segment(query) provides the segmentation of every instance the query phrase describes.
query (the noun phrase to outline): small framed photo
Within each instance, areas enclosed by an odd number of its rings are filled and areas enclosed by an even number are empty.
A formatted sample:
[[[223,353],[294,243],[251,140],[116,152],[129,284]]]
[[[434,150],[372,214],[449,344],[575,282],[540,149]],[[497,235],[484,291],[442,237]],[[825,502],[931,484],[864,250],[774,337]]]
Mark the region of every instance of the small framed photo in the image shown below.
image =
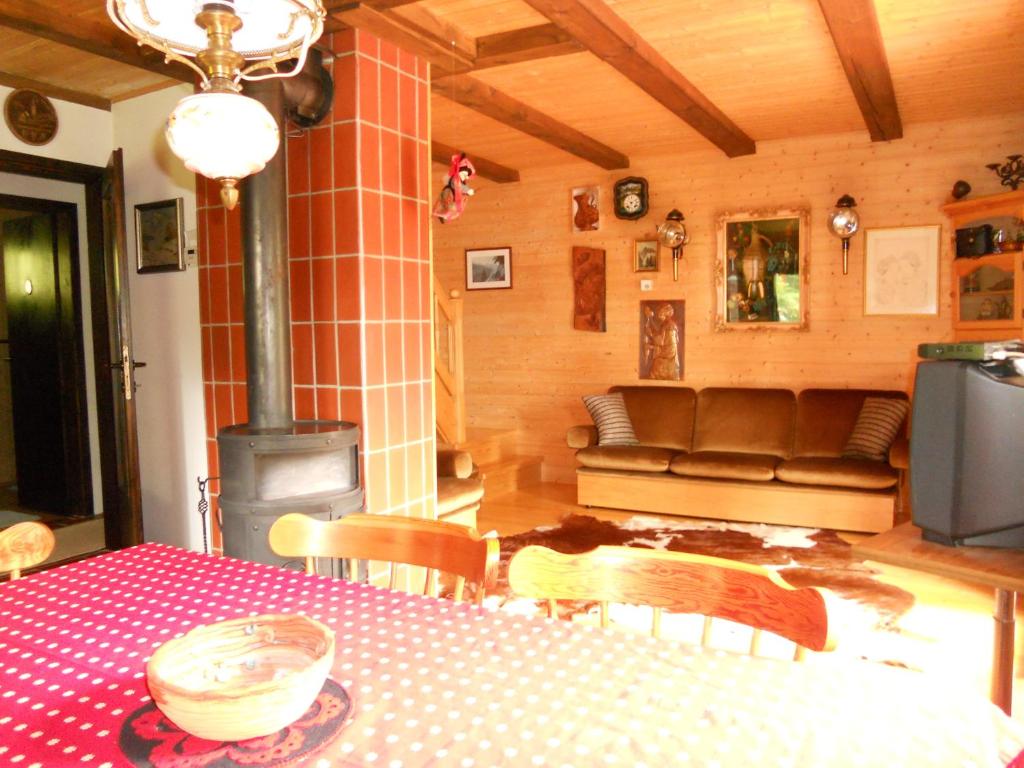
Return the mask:
[[[511,247],[495,247],[494,248],[466,249],[466,290],[472,290],[512,288]]]
[[[871,228],[866,230],[864,269],[864,315],[938,315],[938,301],[940,225],[927,225],[894,228]]]
[[[637,239],[635,242],[633,272],[659,271],[659,241],[656,239]]]
[[[135,205],[135,216],[137,256],[137,269],[138,273],[173,271],[184,271],[185,265],[183,198],[174,199]]]

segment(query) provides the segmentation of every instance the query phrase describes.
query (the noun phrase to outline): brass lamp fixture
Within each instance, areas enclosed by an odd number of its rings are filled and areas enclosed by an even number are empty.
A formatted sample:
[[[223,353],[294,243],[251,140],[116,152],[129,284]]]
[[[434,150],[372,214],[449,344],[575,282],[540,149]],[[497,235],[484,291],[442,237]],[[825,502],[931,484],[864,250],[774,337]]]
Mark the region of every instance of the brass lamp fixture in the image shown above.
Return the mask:
[[[291,76],[301,71],[309,47],[321,36],[325,11],[321,0],[107,0],[107,11],[114,23],[127,34],[163,53],[167,61],[180,61],[195,70],[201,78],[201,92],[182,98],[167,120],[166,137],[171,149],[192,171],[220,182],[222,203],[231,210],[238,201],[237,183],[243,178],[261,170],[277,151],[280,140],[277,124],[263,104],[241,94],[241,81]],[[297,58],[294,68],[282,73],[277,65]]]
[[[831,233],[842,240],[842,266],[844,275],[848,274],[849,241],[859,229],[860,223],[859,215],[855,209],[857,204],[854,198],[849,195],[843,195],[837,202],[835,207],[829,212],[829,227]]]
[[[682,254],[682,249],[689,239],[684,222],[684,215],[677,209],[673,209],[667,214],[665,222],[657,227],[659,242],[672,250],[673,270],[673,281],[679,281],[679,260]]]

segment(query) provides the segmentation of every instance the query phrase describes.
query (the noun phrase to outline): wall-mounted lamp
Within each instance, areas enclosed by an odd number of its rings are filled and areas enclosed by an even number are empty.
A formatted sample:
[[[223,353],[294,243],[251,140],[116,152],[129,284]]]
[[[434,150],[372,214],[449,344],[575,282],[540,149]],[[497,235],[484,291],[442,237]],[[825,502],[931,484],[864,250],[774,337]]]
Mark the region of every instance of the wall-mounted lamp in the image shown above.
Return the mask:
[[[166,137],[172,150],[190,170],[220,182],[222,203],[230,209],[238,202],[238,180],[261,170],[276,153],[281,139],[276,122],[262,103],[241,94],[241,81],[293,76],[301,71],[309,48],[321,35],[326,11],[321,0],[201,0],[192,3],[181,0],[107,0],[107,13],[121,30],[164,54],[167,61],[182,62],[200,74],[202,92],[182,98],[167,120]],[[278,71],[278,64],[297,58],[296,66],[285,72]]]
[[[834,235],[842,240],[842,249],[843,259],[842,263],[844,275],[848,274],[848,263],[849,241],[859,229],[860,223],[859,215],[856,210],[856,201],[851,195],[843,195],[829,213],[829,224],[830,230]]]
[[[679,277],[678,266],[683,247],[688,241],[688,235],[685,227],[683,214],[677,209],[673,209],[667,214],[665,222],[657,227],[657,233],[661,244],[672,249],[673,271],[673,280],[678,281]]]
[[[30,295],[34,292],[34,287],[33,283],[30,278],[26,278],[23,285],[23,290],[26,295]]]

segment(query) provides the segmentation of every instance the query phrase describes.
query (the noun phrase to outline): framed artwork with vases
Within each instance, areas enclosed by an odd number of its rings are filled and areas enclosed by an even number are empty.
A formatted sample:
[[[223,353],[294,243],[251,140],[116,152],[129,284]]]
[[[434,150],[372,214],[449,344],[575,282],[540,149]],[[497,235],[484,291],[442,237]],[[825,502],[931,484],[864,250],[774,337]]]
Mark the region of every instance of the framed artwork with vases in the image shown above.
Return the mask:
[[[784,330],[802,330],[807,328],[809,233],[809,212],[806,208],[720,213],[716,220],[717,246],[713,280],[714,327],[717,331],[769,329]]]

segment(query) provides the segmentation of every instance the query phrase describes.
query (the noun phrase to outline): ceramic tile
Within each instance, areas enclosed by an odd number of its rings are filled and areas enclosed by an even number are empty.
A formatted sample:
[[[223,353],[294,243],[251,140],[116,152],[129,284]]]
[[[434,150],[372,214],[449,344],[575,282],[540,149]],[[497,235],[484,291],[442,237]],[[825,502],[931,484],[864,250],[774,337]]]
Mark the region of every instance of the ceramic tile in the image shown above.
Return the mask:
[[[337,385],[338,379],[337,344],[335,327],[333,323],[318,323],[313,325],[315,359],[315,381],[318,386]]]
[[[386,320],[402,320],[402,291],[403,287],[402,274],[402,263],[397,259],[382,259],[384,273],[383,277],[384,293],[384,316]]]
[[[305,195],[288,198],[288,227],[289,257],[293,259],[309,257],[310,253],[310,197]]]
[[[243,325],[230,325],[230,344],[231,371],[230,380],[234,382],[247,382],[246,355],[245,329]]]
[[[310,171],[310,189],[314,192],[322,192],[334,189],[334,180],[333,133],[332,128],[329,124],[315,127],[309,129],[310,143],[309,163]]]
[[[399,79],[399,129],[402,134],[409,137],[416,137],[418,128],[417,115],[416,89],[417,84],[415,78],[402,74]],[[404,67],[402,71],[410,71]]]
[[[229,321],[233,323],[244,323],[244,301],[243,270],[241,264],[233,264],[227,267],[228,293],[228,313]]]
[[[296,419],[309,420],[316,418],[315,399],[314,389],[310,386],[297,386],[293,388],[293,402],[294,414]]]
[[[329,321],[335,319],[335,258],[330,258],[312,260],[312,301],[313,319],[320,321]]]
[[[231,384],[219,384],[214,384],[214,392],[216,420],[216,424],[217,430],[235,423],[233,404],[233,388]]]
[[[207,439],[216,436],[215,408],[214,387],[212,383],[204,383],[204,412],[206,432]]]
[[[379,512],[388,508],[387,456],[383,453],[375,453],[366,457],[366,474],[365,478],[367,511],[373,513]]]
[[[334,198],[331,192],[312,195],[310,199],[311,215],[311,253],[314,257],[334,255],[335,251],[334,230]]]
[[[386,40],[380,39],[380,59],[382,63],[395,67],[398,67],[398,50],[397,46]]]
[[[362,370],[361,359],[362,355],[360,326],[353,323],[344,323],[336,326],[339,363],[339,383],[343,386],[359,387],[362,383]]]
[[[359,110],[359,119],[371,123],[378,123],[378,85],[379,81],[378,72],[378,62],[374,59],[359,55],[357,59],[357,72],[359,92],[358,106]]]
[[[356,424],[361,424],[363,420],[362,405],[362,391],[355,389],[342,389],[340,392],[340,417],[342,420]]]
[[[417,319],[421,318],[420,309],[420,282],[421,266],[418,262],[402,261],[401,266],[402,294],[402,315],[407,319]]]
[[[344,190],[334,192],[334,214],[336,233],[337,254],[355,254],[360,252],[360,241],[359,194],[354,190]]]
[[[356,141],[357,125],[354,121],[334,124],[333,150],[334,156],[334,180],[335,188],[348,188],[357,186],[357,165],[358,149]]]
[[[383,191],[393,194],[398,194],[400,190],[400,144],[398,135],[389,131],[380,131],[380,184]]]
[[[316,387],[316,397],[317,419],[338,420],[340,415],[339,396],[339,391],[334,387]]]
[[[367,423],[366,430],[367,449],[371,451],[379,450],[387,446],[387,420],[385,394],[384,388],[365,389],[364,396]]]
[[[382,320],[384,315],[383,260],[375,257],[365,257],[362,262],[363,272],[363,284],[364,316],[366,320]]]
[[[356,78],[356,56],[350,53],[346,55],[339,55],[334,62],[334,73],[335,93],[332,111],[334,121],[354,120],[357,116],[357,104],[358,84]]]
[[[307,324],[292,324],[292,349],[293,383],[297,385],[314,385],[314,368],[312,326]]]
[[[400,202],[397,197],[385,195],[381,198],[383,202],[383,242],[382,249],[383,255],[396,257],[400,255],[401,229],[401,222],[400,217],[401,213]]]
[[[225,225],[225,230],[227,241],[227,262],[230,264],[240,265],[242,261],[241,207],[241,204],[234,209],[226,212]]]
[[[310,188],[309,157],[309,135],[306,130],[295,136],[286,137],[287,190],[289,194],[300,194],[308,192]]]
[[[308,322],[312,320],[311,273],[311,263],[309,259],[292,259],[289,263],[289,283],[291,298],[291,318],[293,322]]]
[[[379,71],[380,115],[380,123],[381,127],[393,130],[398,130],[398,75],[395,69],[383,65]]]
[[[230,345],[230,331],[229,326],[223,325],[211,326],[212,370],[214,382],[224,383],[232,380]]]
[[[359,127],[360,177],[360,184],[365,188],[379,190],[381,182],[380,131],[374,126],[361,123]]]
[[[359,320],[361,316],[360,281],[359,258],[355,256],[337,257],[335,261],[337,310],[336,317],[340,320]]]
[[[403,327],[400,322],[385,323],[384,330],[385,373],[387,383],[392,384],[405,381],[403,342],[404,338]]]
[[[406,381],[418,380],[421,369],[421,341],[422,337],[420,325],[416,323],[405,323],[403,329],[403,340],[404,372]]]
[[[381,239],[381,196],[374,192],[364,191],[362,195],[362,222],[363,244],[363,254],[369,256],[379,256],[382,250]]]
[[[419,186],[418,182],[421,152],[420,151],[421,145],[414,139],[402,137],[400,145],[400,178],[399,193],[405,197],[417,197],[419,192]]]
[[[226,213],[223,207],[209,209],[207,217],[209,244],[209,257],[208,262],[212,265],[219,265],[227,263]]]
[[[202,375],[204,383],[210,383],[215,380],[214,367],[213,359],[214,359],[213,332],[212,327],[201,327],[201,357]],[[207,403],[211,402],[208,398]]]
[[[233,412],[234,423],[237,424],[247,423],[248,419],[247,386],[244,384],[232,384],[232,390]]]
[[[365,345],[363,357],[366,367],[364,374],[364,382],[367,387],[385,383],[385,370],[384,365],[385,357],[383,325],[376,323],[371,323],[366,325],[364,329]]]

